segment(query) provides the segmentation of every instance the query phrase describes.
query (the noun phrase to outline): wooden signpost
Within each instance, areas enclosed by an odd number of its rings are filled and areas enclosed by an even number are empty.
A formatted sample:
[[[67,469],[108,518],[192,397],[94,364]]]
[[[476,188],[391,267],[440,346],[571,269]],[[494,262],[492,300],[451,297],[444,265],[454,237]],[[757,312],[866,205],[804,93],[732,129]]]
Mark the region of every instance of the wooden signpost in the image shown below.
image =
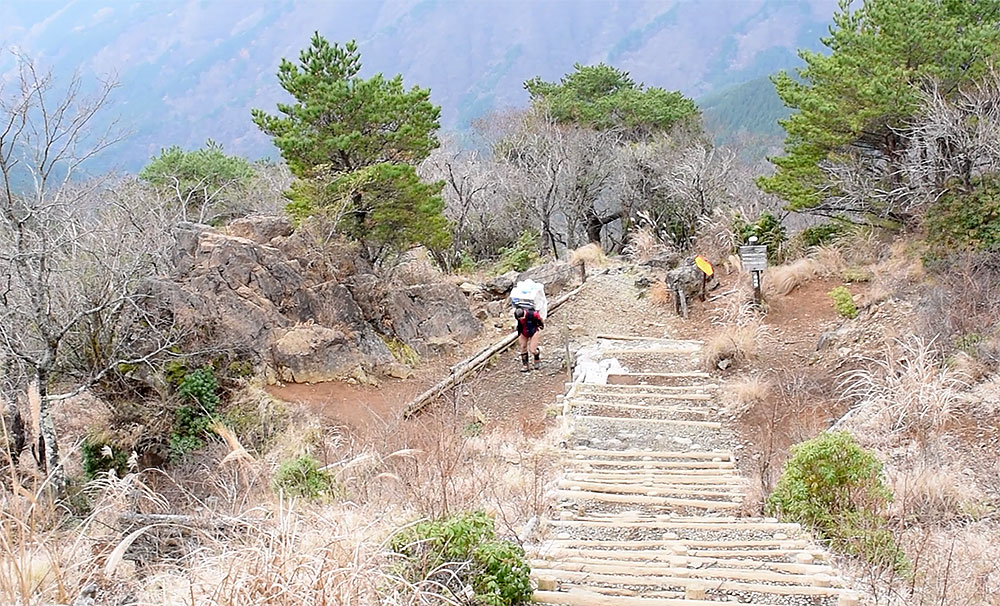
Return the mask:
[[[767,266],[767,249],[766,245],[756,245],[757,238],[752,236],[749,240],[749,245],[739,247],[739,253],[743,268],[751,273],[753,289],[754,289],[754,300],[757,305],[760,305],[762,301],[761,289],[762,275]]]

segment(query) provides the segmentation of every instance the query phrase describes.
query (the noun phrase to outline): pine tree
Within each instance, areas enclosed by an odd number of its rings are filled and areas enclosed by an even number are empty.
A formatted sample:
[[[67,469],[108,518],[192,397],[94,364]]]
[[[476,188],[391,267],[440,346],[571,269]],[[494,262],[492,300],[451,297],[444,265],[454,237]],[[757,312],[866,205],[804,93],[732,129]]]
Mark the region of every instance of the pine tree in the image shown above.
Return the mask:
[[[278,82],[296,100],[292,104],[277,104],[278,116],[256,109],[251,112],[256,125],[271,138],[298,181],[290,193],[292,215],[299,219],[316,214],[334,213],[343,231],[360,241],[371,261],[379,260],[382,255],[418,243],[432,247],[447,245],[448,233],[440,197],[441,183],[421,184],[413,168],[439,145],[435,134],[439,126],[440,108],[430,103],[430,91],[416,86],[406,91],[400,74],[389,80],[378,74],[368,79],[360,78],[361,60],[355,42],[333,45],[316,32],[309,47],[300,53],[298,65],[283,59],[278,70]]]
[[[942,83],[947,91],[981,74],[988,59],[1000,52],[1000,0],[865,0],[863,5],[852,12],[850,0],[842,0],[829,36],[821,40],[831,51],[829,55],[801,50],[799,54],[807,66],[799,70],[797,78],[783,71],[773,78],[778,94],[787,106],[799,111],[781,122],[787,134],[783,156],[770,159],[777,169],[772,176],[758,178],[759,187],[784,199],[791,210],[812,210],[827,214],[858,209],[837,206],[838,195],[822,165],[860,157],[871,165],[880,166],[886,179],[894,178],[894,166],[908,142],[899,132],[920,106],[921,86],[932,80]],[[881,214],[896,218],[894,209],[886,208]]]

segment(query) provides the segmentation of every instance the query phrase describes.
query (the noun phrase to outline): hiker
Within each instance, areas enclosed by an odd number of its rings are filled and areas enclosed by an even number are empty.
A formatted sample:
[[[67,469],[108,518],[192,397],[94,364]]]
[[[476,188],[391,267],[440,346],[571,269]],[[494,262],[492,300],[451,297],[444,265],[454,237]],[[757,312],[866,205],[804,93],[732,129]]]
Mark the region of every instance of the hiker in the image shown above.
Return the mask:
[[[533,308],[525,308],[519,307],[514,310],[514,315],[517,322],[516,330],[518,335],[518,339],[522,364],[521,372],[529,372],[529,352],[533,355],[534,369],[540,369],[540,356],[538,348],[538,344],[540,337],[539,333],[544,327],[544,322],[540,313]]]

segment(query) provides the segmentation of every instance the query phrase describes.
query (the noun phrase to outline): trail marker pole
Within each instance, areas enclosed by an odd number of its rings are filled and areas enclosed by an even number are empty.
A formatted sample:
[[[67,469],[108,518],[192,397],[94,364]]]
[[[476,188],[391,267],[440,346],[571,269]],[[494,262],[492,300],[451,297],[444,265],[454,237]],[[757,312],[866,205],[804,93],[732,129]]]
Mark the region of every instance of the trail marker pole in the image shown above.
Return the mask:
[[[759,306],[762,302],[762,295],[761,291],[762,283],[762,275],[767,266],[767,249],[766,245],[757,245],[757,236],[751,236],[748,241],[749,245],[739,247],[739,253],[743,267],[751,273],[755,304]]]

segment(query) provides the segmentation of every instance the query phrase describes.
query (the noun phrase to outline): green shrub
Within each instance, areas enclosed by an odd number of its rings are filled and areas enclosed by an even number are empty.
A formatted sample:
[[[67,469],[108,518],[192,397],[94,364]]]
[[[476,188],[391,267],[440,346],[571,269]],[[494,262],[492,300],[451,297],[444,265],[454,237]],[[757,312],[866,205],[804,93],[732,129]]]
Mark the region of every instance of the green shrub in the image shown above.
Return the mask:
[[[848,224],[842,221],[838,221],[834,220],[809,227],[800,232],[797,237],[802,244],[807,247],[812,247],[828,245],[834,242],[848,232]]]
[[[858,311],[850,292],[845,286],[838,286],[828,293],[832,300],[837,313],[843,317],[852,319],[857,317]]]
[[[874,276],[871,271],[863,268],[852,267],[844,269],[841,273],[841,279],[846,282],[853,283],[863,283],[871,281]]]
[[[218,383],[211,368],[205,367],[187,373],[180,382],[177,393],[184,403],[176,409],[173,430],[169,438],[169,447],[171,458],[175,460],[204,446],[209,427],[220,403],[218,392]]]
[[[92,432],[85,437],[81,444],[81,463],[85,480],[89,481],[95,479],[98,475],[114,470],[119,478],[123,476],[128,472],[128,461],[129,455],[126,449],[114,444],[110,436],[101,432]]]
[[[1000,250],[1000,179],[993,178],[977,182],[971,194],[957,189],[946,193],[926,212],[925,221],[927,239],[933,254],[944,256],[950,253],[963,250],[986,251]]]
[[[889,530],[882,512],[893,496],[884,482],[882,464],[873,454],[865,450],[846,432],[828,432],[793,447],[777,485],[766,501],[766,508],[769,513],[813,528],[833,543],[836,548],[861,557],[873,563],[904,572],[908,569],[908,562]]]
[[[420,363],[421,357],[412,347],[397,339],[393,338],[383,338],[383,341],[396,360],[403,364],[411,367],[415,367]]]
[[[433,580],[457,596],[466,584],[475,590],[475,603],[487,606],[510,606],[527,603],[531,599],[532,589],[529,578],[530,568],[521,547],[509,541],[496,539],[493,518],[481,511],[460,514],[439,520],[423,522],[406,529],[393,536],[390,543],[392,549],[406,557],[402,576],[411,582]]]
[[[538,252],[538,234],[529,230],[524,233],[512,246],[503,248],[499,251],[501,256],[497,270],[500,274],[512,271],[525,271],[537,263],[540,259]]]
[[[756,244],[767,246],[768,261],[774,264],[780,263],[782,246],[786,239],[786,231],[779,219],[769,212],[763,212],[753,223],[747,223],[739,213],[734,215],[732,224],[735,240],[733,245],[735,249],[740,246],[749,244],[749,238],[755,235],[758,239]]]
[[[985,337],[983,334],[976,332],[971,332],[959,336],[955,341],[955,348],[962,351],[968,355],[974,357],[978,354],[979,345],[985,341]]]
[[[313,501],[322,501],[334,498],[341,492],[335,479],[330,472],[322,468],[318,460],[308,455],[303,455],[296,458],[283,462],[275,473],[272,482],[272,489],[277,493],[282,492],[289,496],[303,498]]]

